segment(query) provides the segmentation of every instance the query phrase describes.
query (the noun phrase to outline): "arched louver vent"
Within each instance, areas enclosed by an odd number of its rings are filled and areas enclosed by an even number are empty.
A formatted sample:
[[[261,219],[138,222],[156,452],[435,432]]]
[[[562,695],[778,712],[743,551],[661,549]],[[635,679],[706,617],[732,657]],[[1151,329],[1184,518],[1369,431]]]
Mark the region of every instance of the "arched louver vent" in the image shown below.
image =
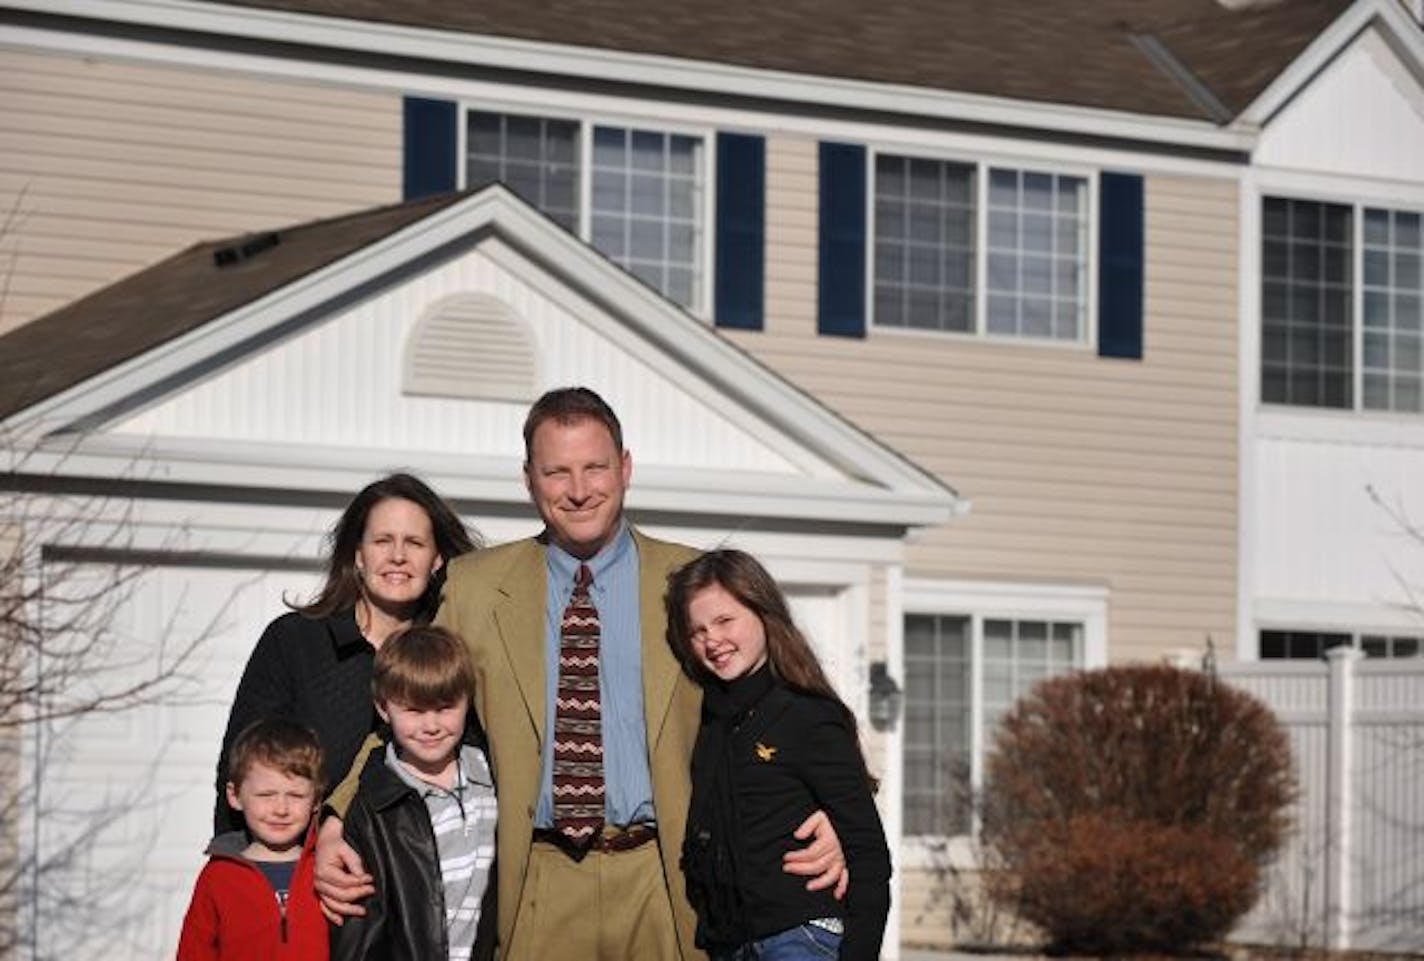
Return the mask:
[[[488,294],[464,294],[442,300],[428,309],[416,325],[406,349],[403,391],[407,394],[530,403],[536,397],[536,355],[529,326],[508,304]]]

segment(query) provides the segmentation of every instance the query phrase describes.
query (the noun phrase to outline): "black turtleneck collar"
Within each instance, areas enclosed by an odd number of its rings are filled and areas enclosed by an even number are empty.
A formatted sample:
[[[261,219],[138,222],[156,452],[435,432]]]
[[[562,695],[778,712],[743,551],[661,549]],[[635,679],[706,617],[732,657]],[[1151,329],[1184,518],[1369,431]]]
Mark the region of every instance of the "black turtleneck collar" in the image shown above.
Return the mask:
[[[711,716],[719,718],[732,718],[739,715],[762,698],[775,685],[775,676],[768,662],[752,672],[729,682],[718,681],[707,686],[704,692],[704,706]]]

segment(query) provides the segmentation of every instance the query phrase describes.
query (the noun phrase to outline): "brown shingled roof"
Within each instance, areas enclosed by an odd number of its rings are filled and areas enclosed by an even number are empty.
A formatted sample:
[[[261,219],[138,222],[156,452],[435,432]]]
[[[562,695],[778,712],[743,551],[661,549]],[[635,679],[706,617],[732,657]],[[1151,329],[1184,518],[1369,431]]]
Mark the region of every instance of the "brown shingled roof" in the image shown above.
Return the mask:
[[[1350,0],[1285,0],[1230,10],[1214,0],[1098,0],[1054,5],[1022,0],[735,0],[554,0],[483,0],[477,3],[451,3],[446,0],[209,0],[214,2],[470,33],[653,54],[696,60],[1174,117],[1213,119],[1213,112],[1196,101],[1130,38],[1135,34],[1155,37],[1233,115],[1240,113],[1332,21],[1350,5]]]
[[[275,230],[276,245],[257,250],[270,240],[264,233],[200,243],[0,337],[0,357],[4,357],[5,376],[0,379],[0,418],[4,418],[198,327],[328,265],[462,198],[465,194],[452,194]],[[218,267],[214,255],[255,242],[252,255]]]

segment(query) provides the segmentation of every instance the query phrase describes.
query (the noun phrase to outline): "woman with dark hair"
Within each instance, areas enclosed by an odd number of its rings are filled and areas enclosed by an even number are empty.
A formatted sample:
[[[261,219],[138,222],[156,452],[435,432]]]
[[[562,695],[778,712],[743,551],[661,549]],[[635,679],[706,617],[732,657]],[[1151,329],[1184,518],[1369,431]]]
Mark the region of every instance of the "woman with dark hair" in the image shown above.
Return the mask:
[[[692,792],[681,858],[689,898],[698,915],[697,942],[716,961],[802,961],[831,957],[869,961],[878,958],[889,908],[890,860],[884,832],[872,798],[874,783],[865,765],[852,712],[835,693],[806,638],[795,625],[783,594],[766,570],[752,556],[736,550],[715,550],[700,556],[670,575],[667,599],[669,641],[686,670],[704,686],[702,717],[692,761]],[[801,846],[792,833],[803,818],[823,808],[842,843],[852,884],[843,903],[826,890],[812,891],[782,869],[782,855]]]
[[[455,512],[426,484],[410,474],[396,473],[369,484],[346,507],[330,533],[325,583],[311,603],[297,606],[268,625],[248,662],[235,696],[217,765],[215,831],[240,830],[243,819],[226,805],[226,761],[233,738],[254,720],[271,716],[289,717],[314,729],[323,747],[325,784],[339,784],[352,764],[366,735],[377,726],[370,690],[374,653],[388,636],[411,623],[430,621],[438,604],[445,563],[479,546]]]

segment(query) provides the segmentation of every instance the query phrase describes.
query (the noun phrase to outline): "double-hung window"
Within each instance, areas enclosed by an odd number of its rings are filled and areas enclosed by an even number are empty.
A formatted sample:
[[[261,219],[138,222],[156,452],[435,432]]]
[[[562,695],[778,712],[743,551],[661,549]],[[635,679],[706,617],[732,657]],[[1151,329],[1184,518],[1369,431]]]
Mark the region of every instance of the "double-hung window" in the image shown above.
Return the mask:
[[[956,332],[1009,338],[1072,342],[1088,339],[1089,181],[1087,177],[991,165],[881,154],[875,157],[873,295],[873,321],[879,326]]]
[[[955,614],[909,613],[904,622],[905,729],[903,739],[904,831],[906,835],[951,837],[970,833],[974,827],[973,800],[982,784],[983,764],[999,721],[1017,699],[1046,677],[1084,666],[1084,625],[1077,621],[1050,619],[1022,619]]]
[[[707,167],[705,138],[685,133],[572,120],[471,110],[466,119],[465,178],[470,188],[499,180],[561,225],[589,241],[596,249],[675,302],[694,311],[707,312]]]
[[[1421,280],[1421,216],[1419,212],[1271,197],[1263,200],[1262,237],[1262,335],[1261,358],[1262,401],[1269,404],[1424,413],[1424,284]]]

